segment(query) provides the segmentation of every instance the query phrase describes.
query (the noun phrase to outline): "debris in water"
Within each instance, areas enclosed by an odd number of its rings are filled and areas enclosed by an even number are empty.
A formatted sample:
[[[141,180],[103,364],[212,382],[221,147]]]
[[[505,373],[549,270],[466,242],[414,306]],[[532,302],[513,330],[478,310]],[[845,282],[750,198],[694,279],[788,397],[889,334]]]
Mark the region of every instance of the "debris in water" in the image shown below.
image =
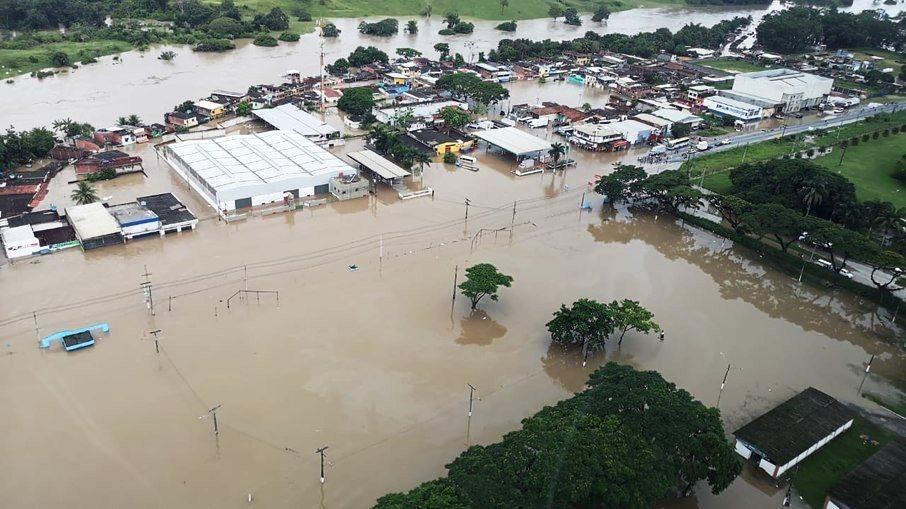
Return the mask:
[[[358,266],[354,264],[348,266],[348,271],[353,272],[358,270]]]

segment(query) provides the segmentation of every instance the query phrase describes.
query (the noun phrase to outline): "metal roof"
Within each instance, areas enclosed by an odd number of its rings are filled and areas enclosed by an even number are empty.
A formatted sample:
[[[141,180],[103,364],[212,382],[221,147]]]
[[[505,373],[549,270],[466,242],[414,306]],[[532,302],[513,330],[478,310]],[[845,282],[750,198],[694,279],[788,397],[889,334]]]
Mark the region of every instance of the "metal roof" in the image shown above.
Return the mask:
[[[476,132],[474,136],[500,148],[517,156],[531,154],[549,150],[552,145],[549,141],[542,139],[521,130],[515,127],[500,128]]]
[[[122,232],[119,224],[110,212],[99,202],[95,202],[89,204],[73,206],[65,209],[66,215],[70,223],[73,227],[82,241]]]
[[[349,158],[366,168],[376,173],[381,177],[388,180],[398,178],[402,178],[411,174],[409,172],[376,153],[368,149],[359,151],[346,154]]]
[[[232,189],[291,180],[303,177],[331,176],[339,172],[354,173],[353,169],[343,161],[300,134],[294,132],[277,130],[258,134],[229,136],[203,140],[194,140],[175,143],[166,148],[191,168],[193,172],[217,193]]]
[[[735,437],[759,449],[770,462],[778,466],[784,465],[853,419],[854,413],[844,405],[832,397],[814,388],[810,387],[732,433]]]
[[[894,439],[860,465],[851,471],[829,490],[828,495],[830,500],[851,509],[892,509],[906,507],[906,469],[906,443],[900,439]]]
[[[277,129],[295,132],[307,137],[320,136],[328,136],[340,132],[337,128],[330,126],[320,119],[301,109],[292,104],[284,104],[275,108],[254,110],[252,114]]]

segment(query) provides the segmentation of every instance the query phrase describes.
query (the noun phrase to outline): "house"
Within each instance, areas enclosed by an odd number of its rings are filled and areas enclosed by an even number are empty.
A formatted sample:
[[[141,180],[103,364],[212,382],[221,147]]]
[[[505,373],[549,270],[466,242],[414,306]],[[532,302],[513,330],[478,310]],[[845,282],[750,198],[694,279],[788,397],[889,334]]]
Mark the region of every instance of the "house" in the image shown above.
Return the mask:
[[[759,467],[773,478],[777,478],[849,428],[853,424],[854,412],[830,396],[814,388],[809,387],[768,412],[762,415],[734,432],[736,452]]]
[[[141,169],[142,159],[137,156],[133,156],[118,150],[111,150],[90,155],[78,161],[74,164],[77,176],[82,176],[106,170],[118,170],[116,174],[121,174],[131,172],[137,166]]]
[[[137,202],[131,202],[108,207],[108,212],[113,215],[120,227],[124,240],[130,240],[137,237],[160,232],[161,223],[157,215]]]
[[[93,138],[102,146],[110,144],[124,146],[130,145],[136,143],[136,137],[134,133],[134,128],[127,126],[115,126],[107,128],[103,128],[96,130],[93,134]]]
[[[151,195],[140,197],[136,200],[138,204],[154,213],[157,216],[160,223],[160,234],[164,235],[168,233],[180,232],[184,230],[193,230],[196,228],[198,221],[197,217],[178,199],[172,193],[163,193],[161,194]]]
[[[442,131],[429,128],[410,131],[408,135],[430,148],[438,155],[442,155],[448,153],[452,153],[456,154],[465,149],[472,148],[473,140],[469,139],[465,140],[461,138],[454,137]]]
[[[688,110],[680,110],[672,108],[662,108],[652,112],[652,115],[662,118],[670,122],[672,128],[672,124],[680,123],[688,125],[692,129],[698,128],[703,120],[702,118],[691,114]]]
[[[705,85],[694,85],[689,87],[688,87],[686,96],[688,101],[694,105],[700,105],[705,98],[716,94],[716,90],[713,86]]]
[[[340,90],[332,88],[326,88],[323,90],[318,90],[314,91],[319,95],[319,100],[323,99],[324,103],[330,105],[336,105],[343,94]]]
[[[90,152],[73,146],[65,145],[58,145],[60,144],[54,146],[50,153],[51,158],[62,161],[66,161],[74,159],[79,159],[88,155]]]
[[[895,439],[887,444],[831,487],[826,496],[824,509],[896,509],[906,507],[906,443],[901,439]]]
[[[224,104],[206,100],[201,100],[193,104],[196,113],[212,119],[217,118],[224,115],[226,111]]]
[[[217,103],[234,106],[242,102],[246,102],[249,100],[249,96],[247,92],[237,92],[222,90],[216,90],[210,94],[210,100]]]
[[[626,119],[605,124],[611,129],[621,134],[622,138],[627,141],[631,146],[639,143],[647,143],[658,136],[660,134],[658,129],[645,123],[630,119]]]
[[[670,134],[673,123],[670,121],[650,113],[641,113],[630,118],[652,126],[659,130],[660,134],[668,135]]]
[[[719,95],[707,97],[702,101],[702,106],[706,108],[711,112],[718,115],[730,116],[744,122],[757,121],[764,117],[764,111],[762,107],[733,99]]]
[[[602,151],[609,150],[613,143],[622,140],[622,135],[605,124],[581,124],[573,127],[569,142],[583,148],[596,151]]]
[[[199,123],[198,117],[196,113],[177,112],[170,112],[165,115],[165,123],[181,128],[188,129],[197,126]]]
[[[65,210],[67,219],[74,229],[83,250],[88,250],[111,245],[122,244],[123,240],[122,232],[119,224],[113,216],[109,213],[104,205],[98,202],[68,207]]]
[[[34,234],[30,225],[26,225],[0,228],[0,238],[7,258],[12,259],[30,256],[37,253],[41,250],[40,241]]]
[[[468,111],[468,105],[462,102],[451,100],[446,101],[437,101],[400,105],[382,108],[374,107],[373,113],[377,121],[390,124],[402,114],[410,113],[414,119],[430,119],[439,114],[442,109],[449,106],[455,106]]]
[[[29,226],[35,237],[39,240],[42,252],[59,250],[79,246],[74,230],[67,221],[54,210],[44,210],[35,212],[28,212],[15,217],[11,217],[7,221],[9,227]]]

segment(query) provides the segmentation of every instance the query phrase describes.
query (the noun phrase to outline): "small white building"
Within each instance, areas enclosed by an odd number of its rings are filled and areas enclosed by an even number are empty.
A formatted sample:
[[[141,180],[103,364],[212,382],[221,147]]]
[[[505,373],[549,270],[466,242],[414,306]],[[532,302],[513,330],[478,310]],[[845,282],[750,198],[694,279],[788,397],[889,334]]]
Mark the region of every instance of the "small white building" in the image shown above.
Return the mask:
[[[710,111],[716,114],[730,116],[744,122],[755,121],[760,120],[763,116],[763,108],[760,106],[740,101],[723,96],[716,95],[714,96],[706,97],[701,104]]]
[[[12,259],[30,256],[40,251],[41,248],[39,239],[35,236],[31,226],[26,224],[21,226],[0,228],[0,235],[7,258]]]
[[[569,141],[574,144],[581,147],[592,150],[604,150],[608,144],[622,139],[622,134],[605,124],[580,124],[574,126]]]
[[[124,238],[128,240],[145,235],[159,233],[161,226],[161,222],[156,214],[136,202],[131,202],[118,205],[112,205],[107,210],[112,214],[119,224]]]
[[[658,128],[636,120],[628,119],[618,121],[605,124],[611,129],[621,134],[622,138],[632,145],[639,143],[646,143],[652,136],[659,133]]]
[[[295,132],[320,145],[329,147],[343,145],[344,141],[340,130],[328,124],[321,119],[291,104],[284,104],[274,108],[255,110],[252,115],[277,129]]]
[[[814,388],[810,387],[734,432],[736,452],[753,463],[774,478],[780,477],[800,462],[849,428],[853,424],[854,412],[832,397]]]
[[[330,179],[341,174],[354,174],[355,169],[299,133],[277,130],[263,133],[244,135],[233,135],[217,138],[185,141],[162,146],[161,155],[182,178],[210,205],[222,214],[235,210],[283,201],[288,194],[295,198],[328,193]]]
[[[66,217],[74,230],[83,250],[87,250],[124,243],[120,225],[103,204],[98,202],[88,204],[72,206],[65,209]]]
[[[697,128],[703,120],[702,118],[692,114],[687,110],[682,110],[671,108],[664,108],[653,111],[652,115],[659,117],[668,121],[672,124],[680,123],[688,125],[693,129]]]
[[[454,106],[464,110],[469,110],[468,105],[463,102],[452,100],[446,101],[436,101],[420,103],[412,103],[398,106],[382,108],[374,108],[373,113],[377,121],[383,123],[391,124],[394,119],[404,114],[411,114],[413,118],[417,119],[422,118],[431,118],[439,113],[444,108],[450,106]]]

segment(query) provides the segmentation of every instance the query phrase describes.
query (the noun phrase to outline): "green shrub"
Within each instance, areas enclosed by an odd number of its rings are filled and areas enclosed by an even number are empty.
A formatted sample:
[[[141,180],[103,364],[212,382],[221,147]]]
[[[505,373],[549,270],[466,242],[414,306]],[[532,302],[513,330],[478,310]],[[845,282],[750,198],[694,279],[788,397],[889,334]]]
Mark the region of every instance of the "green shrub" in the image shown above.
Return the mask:
[[[443,162],[446,164],[455,164],[457,161],[457,155],[451,152],[448,152],[444,154],[443,158]]]
[[[273,47],[278,45],[278,41],[272,36],[266,33],[258,34],[253,41],[253,44],[257,46],[269,47]]]
[[[296,33],[290,32],[284,32],[279,35],[278,40],[286,42],[296,42],[300,40],[300,35]]]

